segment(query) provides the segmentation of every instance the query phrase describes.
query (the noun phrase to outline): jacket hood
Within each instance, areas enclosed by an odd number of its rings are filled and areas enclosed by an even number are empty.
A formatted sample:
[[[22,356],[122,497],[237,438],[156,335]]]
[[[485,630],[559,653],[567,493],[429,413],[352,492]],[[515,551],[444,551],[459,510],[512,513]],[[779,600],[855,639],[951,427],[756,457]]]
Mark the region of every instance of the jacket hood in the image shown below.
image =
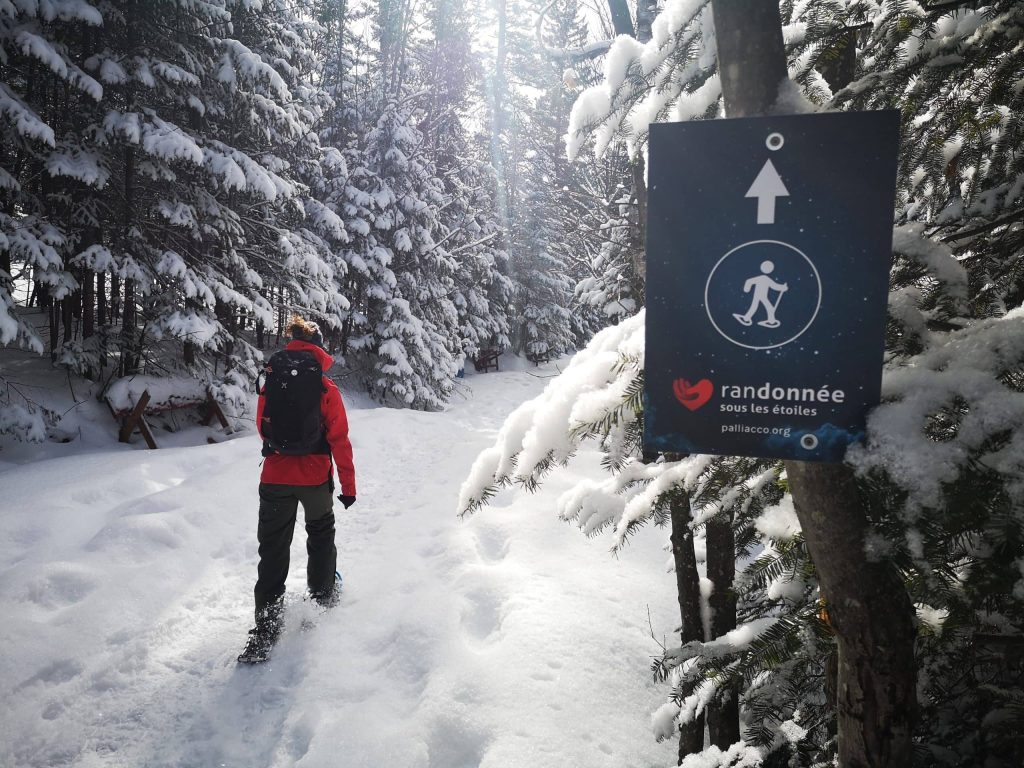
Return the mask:
[[[311,353],[316,357],[321,366],[322,370],[326,373],[329,368],[333,365],[334,360],[324,349],[310,342],[299,340],[293,340],[287,344],[286,349],[290,350],[303,351]]]

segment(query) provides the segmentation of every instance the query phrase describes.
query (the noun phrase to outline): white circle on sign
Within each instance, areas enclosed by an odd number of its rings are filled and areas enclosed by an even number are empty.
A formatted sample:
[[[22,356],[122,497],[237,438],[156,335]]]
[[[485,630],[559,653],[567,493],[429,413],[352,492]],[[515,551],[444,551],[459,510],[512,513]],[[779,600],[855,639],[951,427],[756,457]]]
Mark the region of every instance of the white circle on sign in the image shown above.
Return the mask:
[[[776,132],[769,135],[766,140],[766,145],[769,150],[776,151],[782,148],[784,144],[784,136],[780,133]]]
[[[818,446],[819,442],[818,438],[812,432],[801,436],[800,443],[801,447],[807,450],[813,450]]]
[[[705,311],[712,325],[721,336],[735,345],[752,350],[764,350],[777,348],[790,343],[800,337],[814,322],[820,310],[822,290],[820,275],[810,258],[797,248],[785,242],[773,240],[755,240],[736,246],[719,259],[711,270],[705,284],[704,299]],[[760,262],[760,267],[746,281],[750,286],[743,289],[743,294],[750,294],[753,300],[747,313],[741,315],[724,310],[724,316],[717,321],[710,301],[711,287],[717,273],[727,261],[745,249],[758,246],[780,247],[799,256],[810,269],[815,295],[809,303],[806,296],[802,297],[803,303],[812,308],[804,314],[809,316],[799,329],[789,335],[776,335],[781,341],[774,338],[766,338],[760,341],[735,331],[731,336],[729,330],[723,328],[719,321],[739,322],[739,331],[753,327],[759,308],[764,311],[756,325],[773,330],[783,325],[775,317],[775,312],[788,286],[784,288],[776,287],[776,291],[780,291],[773,301],[769,300],[772,277],[777,265],[772,261],[758,256],[756,250],[751,253],[752,263]],[[758,287],[759,282],[766,287]]]

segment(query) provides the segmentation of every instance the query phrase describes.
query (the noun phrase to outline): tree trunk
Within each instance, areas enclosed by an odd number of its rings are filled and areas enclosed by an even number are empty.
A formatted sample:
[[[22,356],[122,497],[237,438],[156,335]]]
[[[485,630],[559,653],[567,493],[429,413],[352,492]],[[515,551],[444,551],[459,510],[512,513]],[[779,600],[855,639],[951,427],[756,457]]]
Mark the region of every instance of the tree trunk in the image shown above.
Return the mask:
[[[95,273],[96,283],[96,321],[98,326],[102,328],[108,324],[109,320],[107,314],[106,275],[102,272]]]
[[[652,35],[652,27],[653,21],[657,14],[657,0],[637,0],[636,11],[636,36],[639,41],[644,42],[651,40]]]
[[[10,275],[13,273],[13,270],[10,252],[5,246],[4,248],[0,248],[0,270]]]
[[[122,304],[121,297],[121,281],[119,276],[115,274],[111,276],[110,306],[111,310],[110,323],[115,324],[121,318],[121,308]]]
[[[623,35],[634,36],[634,31],[633,24],[628,5],[626,0],[608,0],[608,5],[611,17],[615,35]]]
[[[73,321],[76,305],[79,300],[79,292],[75,291],[60,302],[61,308],[61,321],[63,332],[63,345],[73,341],[75,334],[74,335]]]
[[[763,115],[771,113],[777,100],[780,85],[788,76],[778,3],[757,3],[739,2],[735,0],[711,0],[718,50],[718,65],[727,117],[736,117]]]
[[[711,640],[720,637],[737,627],[736,611],[737,601],[734,589],[735,567],[735,541],[732,516],[722,513],[706,525],[707,574],[713,585],[713,591],[709,600],[711,611]],[[740,740],[738,694],[735,685],[730,685],[721,690],[716,700],[708,708],[707,716],[710,741],[724,751]]]
[[[81,334],[83,339],[87,339],[94,335],[95,331],[95,285],[94,274],[88,268],[84,268],[81,273]]]
[[[134,288],[133,280],[127,279],[124,286],[124,301],[122,317],[121,340],[121,376],[127,376],[137,374],[140,357],[140,345],[136,331],[136,318]]]
[[[890,563],[867,561],[863,548],[869,524],[860,502],[853,474],[848,466],[789,461],[785,462],[794,502],[816,571],[838,641],[837,711],[840,768],[904,768],[913,764],[912,731],[916,708],[916,670],[914,651],[913,607],[900,575]]]
[[[278,291],[279,299],[279,305],[277,329],[276,345],[280,345],[284,327],[285,320],[284,313],[285,315],[284,290],[283,286],[280,286]]]
[[[849,466],[786,461],[786,467],[794,503],[823,592],[828,598],[829,615],[837,637],[839,650],[838,693],[838,768],[905,768],[912,764],[912,727],[916,708],[913,609],[899,573],[887,562],[867,562],[863,548],[869,523]],[[735,0],[712,0],[718,46],[719,64],[727,113],[730,117],[760,115],[773,111],[780,85],[788,75],[777,3],[740,3]]]
[[[61,302],[54,301],[52,297],[47,292],[48,304],[48,314],[51,362],[56,363],[58,357],[60,320],[61,312]]]
[[[700,604],[699,578],[694,548],[693,533],[690,524],[692,519],[690,500],[681,490],[678,498],[673,500],[670,507],[671,539],[681,623],[681,643],[705,640]],[[702,714],[692,722],[682,725],[680,731],[678,756],[680,765],[687,755],[699,753],[704,747],[704,715]]]
[[[648,193],[646,186],[644,154],[637,152],[636,156],[630,159],[630,166],[632,186],[632,197],[636,203],[636,219],[631,229],[633,265],[638,279],[644,285],[646,281],[646,262],[645,253]],[[651,40],[653,19],[656,14],[656,0],[639,0],[637,7],[637,20],[636,39],[643,44]],[[609,6],[615,19],[615,8],[619,0],[609,0]],[[624,8],[627,22],[629,18],[628,8]]]

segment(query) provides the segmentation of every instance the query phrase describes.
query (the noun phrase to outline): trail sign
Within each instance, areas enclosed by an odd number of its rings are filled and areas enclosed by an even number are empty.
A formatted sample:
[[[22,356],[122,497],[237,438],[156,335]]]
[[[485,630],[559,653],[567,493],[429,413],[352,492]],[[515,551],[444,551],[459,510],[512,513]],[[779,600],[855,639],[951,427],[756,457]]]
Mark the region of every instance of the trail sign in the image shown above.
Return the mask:
[[[707,453],[840,462],[848,446],[864,437],[866,413],[879,400],[891,247],[899,115],[894,111],[746,118],[651,125],[649,142],[645,407],[645,449],[654,452]]]

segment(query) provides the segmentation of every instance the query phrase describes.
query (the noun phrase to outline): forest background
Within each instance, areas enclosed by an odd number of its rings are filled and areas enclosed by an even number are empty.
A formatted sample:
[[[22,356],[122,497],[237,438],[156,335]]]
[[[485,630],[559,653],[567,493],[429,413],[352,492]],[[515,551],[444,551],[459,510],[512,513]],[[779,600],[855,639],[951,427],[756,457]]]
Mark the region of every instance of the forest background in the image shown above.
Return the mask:
[[[680,738],[680,757],[718,751],[778,765],[828,764],[836,750],[835,632],[800,525],[771,525],[793,505],[789,475],[780,464],[752,459],[641,456],[646,129],[653,120],[713,119],[724,114],[711,3],[695,0],[473,4],[467,0],[337,0],[300,5],[277,0],[151,1],[0,0],[0,343],[48,354],[54,365],[103,384],[134,374],[202,379],[227,397],[247,398],[264,351],[278,345],[285,317],[298,308],[322,323],[347,379],[383,403],[437,410],[453,395],[460,368],[486,350],[510,350],[538,361],[583,348],[551,391],[515,416],[464,489],[463,510],[477,509],[498,486],[517,481],[531,488],[589,438],[605,449],[608,480],[565,497],[562,513],[590,534],[611,529],[619,549],[645,521],[674,526],[674,565],[680,584],[681,633],[653,670],[670,688],[658,735]],[[787,0],[779,4],[789,73],[775,111],[899,108],[902,132],[883,395],[864,446],[847,455],[865,526],[853,546],[892,578],[893,605],[912,606],[915,712],[907,712],[918,761],[925,765],[1019,766],[1024,718],[1024,432],[1024,174],[1021,109],[1024,87],[1024,11],[1017,2]],[[0,433],[41,441],[60,419],[0,370]],[[37,328],[28,309],[47,311],[46,327]]]

